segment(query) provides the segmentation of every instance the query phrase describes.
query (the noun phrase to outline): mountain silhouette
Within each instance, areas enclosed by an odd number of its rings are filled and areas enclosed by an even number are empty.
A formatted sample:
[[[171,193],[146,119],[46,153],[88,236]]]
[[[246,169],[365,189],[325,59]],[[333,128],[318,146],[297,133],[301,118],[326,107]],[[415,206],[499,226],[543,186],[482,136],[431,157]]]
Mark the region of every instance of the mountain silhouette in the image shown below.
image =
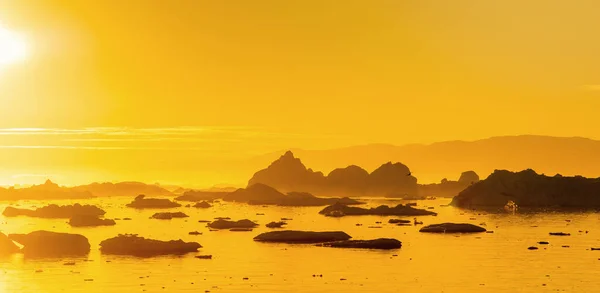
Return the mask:
[[[72,188],[62,187],[48,179],[44,184],[36,185],[25,188],[0,188],[0,200],[36,200],[41,199],[45,200],[52,199],[85,199],[94,197],[92,193],[86,190],[76,190]]]
[[[98,197],[111,196],[131,196],[141,194],[149,196],[164,196],[171,195],[171,192],[157,185],[138,182],[126,181],[127,182],[109,183],[111,182],[95,183],[73,187],[74,190],[87,191]]]
[[[401,163],[393,163],[389,162],[382,165],[370,174],[363,169],[355,165],[351,165],[345,168],[339,168],[334,170],[327,176],[306,167],[291,151],[287,151],[284,155],[270,164],[267,168],[256,172],[247,185],[251,187],[259,184],[267,185],[283,192],[309,192],[315,194],[324,194],[329,196],[342,194],[388,196],[392,197],[413,196],[418,194],[417,179],[411,175],[409,168]]]
[[[151,196],[167,196],[173,194],[169,191],[157,185],[135,182],[103,183],[92,183],[87,185],[83,185],[71,187],[66,187],[60,186],[48,179],[44,184],[35,185],[25,188],[0,188],[0,200],[27,200],[42,199],[46,200],[53,199],[82,199],[95,197],[118,196],[130,196],[140,194],[145,194]]]
[[[373,144],[323,150],[312,150],[292,149],[295,155],[302,158],[303,162],[314,169],[326,172],[342,166],[357,165],[370,172],[379,167],[382,162],[396,161],[409,165],[413,175],[419,178],[419,182],[426,183],[440,182],[440,179],[452,177],[466,170],[472,170],[484,178],[497,169],[518,171],[530,168],[542,173],[551,174],[559,173],[568,176],[582,175],[588,177],[600,177],[600,141],[578,137],[559,137],[528,135],[494,137],[472,141],[450,141],[427,144],[413,144],[398,146],[386,144]],[[282,152],[276,152],[257,157],[252,160],[254,166],[259,166],[276,159]]]
[[[322,188],[325,182],[325,176],[320,172],[315,172],[311,169],[307,169],[303,163],[297,158],[295,158],[292,152],[288,151],[278,159],[273,162],[265,169],[256,172],[247,185],[252,186],[258,183],[273,187],[278,190],[285,192],[294,191],[305,191],[310,192]]]
[[[329,189],[335,191],[342,193],[346,192],[351,193],[355,193],[362,194],[366,193],[369,185],[369,173],[361,167],[355,165],[351,165],[344,168],[337,168],[330,172],[326,178],[326,182]]]

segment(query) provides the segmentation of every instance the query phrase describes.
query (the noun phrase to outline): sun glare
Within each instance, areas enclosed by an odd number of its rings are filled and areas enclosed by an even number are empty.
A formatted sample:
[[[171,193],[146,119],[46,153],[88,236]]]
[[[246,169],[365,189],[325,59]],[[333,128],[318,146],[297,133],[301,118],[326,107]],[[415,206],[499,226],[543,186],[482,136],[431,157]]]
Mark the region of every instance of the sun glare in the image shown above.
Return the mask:
[[[6,29],[0,26],[0,65],[9,64],[21,61],[26,58],[27,52],[27,48],[26,43],[22,36],[16,33]]]

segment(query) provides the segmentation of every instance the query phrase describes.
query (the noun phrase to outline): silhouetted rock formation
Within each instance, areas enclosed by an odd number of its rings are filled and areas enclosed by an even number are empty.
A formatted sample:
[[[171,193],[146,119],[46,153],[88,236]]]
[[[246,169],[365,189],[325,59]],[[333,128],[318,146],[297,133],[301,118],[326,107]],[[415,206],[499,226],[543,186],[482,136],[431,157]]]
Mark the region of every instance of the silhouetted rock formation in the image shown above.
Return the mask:
[[[50,205],[33,210],[10,207],[6,207],[3,213],[3,215],[7,217],[24,216],[43,218],[72,218],[76,216],[102,216],[107,212],[93,205],[81,205],[79,204],[60,206],[52,204]]]
[[[509,201],[513,201],[520,207],[549,207],[553,208],[568,207],[576,207],[587,208],[600,206],[600,178],[590,179],[578,176],[574,177],[565,177],[558,175],[551,177],[538,174],[534,171],[529,169],[519,172],[512,172],[504,170],[497,170],[484,180],[477,182],[458,194],[452,201],[453,205],[461,207],[502,207]]]
[[[457,195],[471,185],[479,181],[479,176],[473,171],[467,171],[462,173],[458,181],[450,181],[444,178],[440,183],[436,184],[431,184],[419,185],[419,194],[423,197],[431,196],[442,197],[453,197]]]
[[[259,171],[249,180],[249,186],[261,183],[285,192],[309,192],[315,194],[338,195],[342,194],[361,195],[371,195],[397,197],[418,194],[417,180],[406,166],[400,163],[387,163],[382,165],[370,174],[360,167],[353,165],[343,168],[334,169],[326,178],[321,172],[315,172],[305,167],[289,150],[267,168]]]
[[[73,227],[85,227],[106,226],[110,226],[117,225],[115,221],[111,219],[104,219],[97,217],[99,216],[87,215],[79,215],[72,217],[69,222],[69,224]]]
[[[157,213],[153,214],[151,218],[155,219],[166,220],[170,220],[174,218],[185,218],[190,217],[184,213],[180,212],[164,212],[162,213]]]
[[[386,144],[372,144],[322,150],[294,150],[294,154],[310,165],[313,170],[332,170],[338,167],[350,165],[357,165],[367,170],[375,170],[381,163],[389,161],[399,161],[412,168],[418,167],[419,171],[416,175],[420,182],[433,182],[444,177],[451,177],[466,170],[475,170],[483,179],[492,173],[494,169],[521,170],[530,168],[535,170],[539,173],[552,174],[561,173],[569,176],[580,175],[593,178],[600,176],[600,140],[595,140],[579,137],[556,137],[528,135],[494,137],[473,141],[448,141],[429,144],[412,144],[397,146]],[[262,166],[278,158],[281,154],[271,153],[253,159],[254,166]],[[297,189],[291,191],[310,191]],[[316,196],[322,194],[313,192]]]
[[[400,163],[393,163],[389,162],[384,164],[371,173],[369,177],[369,192],[372,194],[377,194],[389,197],[402,197],[408,195],[418,194],[417,185],[417,180],[411,173],[408,167]]]
[[[281,221],[278,222],[271,222],[267,224],[266,225],[267,228],[281,228],[288,223]]]
[[[335,194],[357,194],[361,195],[367,193],[369,189],[369,173],[361,167],[355,165],[351,165],[345,168],[338,168],[331,171],[326,178],[327,187],[326,188]]]
[[[350,207],[339,203],[327,207],[320,211],[319,213],[326,216],[336,217],[356,215],[370,215],[393,216],[415,216],[434,215],[438,215],[434,212],[424,210],[412,208],[412,207],[400,204],[395,207],[391,207],[384,205],[380,206],[376,208],[372,208],[368,209],[356,207]]]
[[[458,181],[458,182],[463,183],[469,185],[477,182],[481,180],[480,179],[478,175],[473,171],[466,171],[462,173]]]
[[[339,198],[324,198],[316,197],[310,193],[300,192],[289,192],[284,199],[277,205],[284,206],[322,206],[331,205],[337,203],[348,205],[357,205],[364,203],[347,197]]]
[[[145,199],[145,195],[138,195],[134,200],[134,201],[126,205],[129,207],[140,209],[150,208],[170,208],[181,207],[181,205],[168,199],[146,198]]]
[[[191,252],[196,252],[202,247],[199,243],[193,242],[185,242],[181,240],[163,241],[143,238],[133,234],[127,234],[125,235],[119,235],[116,237],[104,240],[100,244],[100,250],[103,254],[122,255],[127,255],[141,257],[149,257],[163,255],[171,255],[169,254],[179,255]]]
[[[268,205],[272,204],[282,206],[293,206],[297,207],[308,206],[324,206],[339,203],[347,205],[356,205],[364,203],[347,197],[341,198],[324,198],[316,197],[310,193],[302,192],[290,192],[278,201],[266,201],[254,200],[249,202],[249,204],[258,205]]]
[[[330,247],[341,248],[349,248],[372,249],[377,249],[384,250],[397,249],[401,248],[402,244],[399,240],[395,239],[385,238],[378,238],[380,239],[368,240],[349,240],[333,242],[318,244],[318,246]]]
[[[285,195],[273,188],[267,185],[258,183],[250,186],[246,188],[241,188],[225,196],[223,200],[227,201],[244,202],[246,203],[251,202],[261,202],[264,204],[276,204],[284,199]]]
[[[471,224],[463,223],[443,223],[441,224],[435,224],[426,226],[420,229],[420,232],[435,233],[473,233],[486,232],[485,228]]]
[[[82,185],[73,187],[61,187],[48,179],[44,184],[36,185],[26,188],[0,188],[0,197],[4,200],[42,200],[65,199],[86,199],[96,197],[116,196],[140,194],[147,194],[151,196],[165,196],[172,195],[171,192],[159,186],[137,182],[103,183],[94,183],[86,185]]]
[[[12,240],[11,240],[4,234],[0,232],[0,256],[8,255],[9,254],[16,253],[20,251],[19,247],[14,244]]]
[[[173,194],[166,189],[154,184],[147,184],[139,182],[127,182],[111,183],[105,182],[107,183],[94,183],[73,187],[73,190],[84,192],[88,192],[98,197],[115,196],[130,196],[138,194],[144,194],[150,196],[168,196]]]
[[[237,221],[230,221],[222,219],[220,219],[206,225],[209,226],[207,227],[214,229],[229,229],[240,228],[244,229],[257,227],[259,225],[249,220],[245,219]]]
[[[352,237],[343,232],[339,231],[324,232],[302,231],[284,230],[286,231],[275,231],[263,233],[259,235],[254,238],[255,241],[267,242],[288,243],[318,243],[342,241],[348,240]]]
[[[269,205],[292,206],[324,206],[340,202],[348,205],[361,204],[363,203],[346,197],[342,198],[320,198],[305,192],[290,192],[284,195],[284,194],[271,187],[264,184],[259,183],[248,187],[239,189],[232,193],[224,197],[225,201],[245,202],[254,205]]]
[[[93,198],[92,193],[84,190],[78,190],[71,188],[61,187],[49,180],[47,180],[44,184],[36,185],[26,188],[0,188],[0,198],[3,200],[42,200],[65,199],[84,199]]]
[[[251,186],[260,183],[267,185],[286,192],[299,191],[311,192],[313,190],[320,190],[325,181],[325,176],[320,172],[315,172],[305,167],[299,159],[295,158],[292,152],[288,151],[277,160],[270,164],[268,168],[258,171],[254,175],[249,181],[248,186]]]
[[[191,190],[185,192],[180,196],[175,198],[175,200],[180,201],[188,201],[192,202],[205,201],[212,201],[216,199],[220,199],[223,198],[231,192],[223,192],[201,191]]]
[[[212,205],[205,201],[201,201],[203,202],[198,202],[192,207],[197,208],[208,208],[212,207]]]
[[[45,231],[37,231],[27,234],[12,234],[8,235],[8,238],[24,246],[21,251],[28,256],[43,256],[52,257],[84,255],[88,254],[90,251],[90,245],[88,239],[82,235],[76,234],[60,233]]]

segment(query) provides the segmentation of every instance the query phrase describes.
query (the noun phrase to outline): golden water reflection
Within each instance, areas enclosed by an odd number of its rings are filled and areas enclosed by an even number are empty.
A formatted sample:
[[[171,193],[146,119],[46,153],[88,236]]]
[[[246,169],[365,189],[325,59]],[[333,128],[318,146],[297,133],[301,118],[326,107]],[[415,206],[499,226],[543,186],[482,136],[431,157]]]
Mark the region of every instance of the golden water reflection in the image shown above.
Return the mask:
[[[359,217],[328,218],[317,214],[321,208],[264,207],[230,203],[218,204],[212,209],[177,208],[191,217],[166,221],[148,219],[156,210],[140,211],[124,207],[131,198],[92,199],[88,201],[104,208],[109,218],[132,217],[133,221],[117,221],[116,227],[72,228],[63,220],[0,217],[0,230],[5,233],[25,233],[40,229],[84,234],[91,241],[92,251],[87,258],[29,259],[17,254],[0,260],[0,292],[206,292],[382,292],[589,292],[600,288],[597,274],[600,270],[600,251],[590,251],[591,247],[600,247],[600,232],[595,230],[600,218],[597,213],[485,214],[440,206],[449,203],[447,199],[419,202],[420,207],[433,206],[439,215],[435,217],[419,217],[425,224],[445,222],[466,222],[485,225],[494,234],[460,235],[437,235],[418,233],[418,227],[386,224],[389,217],[364,216]],[[343,230],[356,239],[387,237],[397,238],[403,242],[401,250],[381,251],[325,248],[303,245],[268,244],[253,242],[252,237],[267,230],[263,225],[283,217],[292,218],[287,228],[298,230]],[[179,239],[198,242],[203,246],[198,254],[212,254],[213,260],[197,260],[193,255],[146,258],[101,255],[98,249],[99,242],[120,233],[136,233],[142,236],[164,240]],[[251,232],[209,231],[199,220],[209,220],[219,216],[228,216],[234,219],[246,218],[258,221],[262,226]],[[552,237],[547,234],[552,231],[570,232],[570,237]],[[385,200],[370,200],[368,205],[394,204]],[[39,202],[22,202],[21,206],[41,206]],[[383,222],[381,229],[371,229],[378,220]],[[196,236],[188,235],[189,231],[201,231],[203,235]],[[528,251],[527,246],[540,246],[539,251]],[[537,241],[550,241],[549,246],[537,245]],[[62,265],[70,261],[76,262],[75,266]],[[72,201],[54,201],[63,205]],[[1,203],[1,209],[9,204]]]

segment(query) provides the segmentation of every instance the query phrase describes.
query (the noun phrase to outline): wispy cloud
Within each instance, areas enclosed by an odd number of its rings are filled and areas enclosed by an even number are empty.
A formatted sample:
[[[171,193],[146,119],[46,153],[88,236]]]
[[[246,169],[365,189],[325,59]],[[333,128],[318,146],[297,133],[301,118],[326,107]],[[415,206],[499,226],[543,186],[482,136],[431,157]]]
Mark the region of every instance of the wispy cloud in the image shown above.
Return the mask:
[[[99,127],[74,129],[62,128],[0,128],[0,149],[71,149],[94,150],[178,150],[219,151],[223,148],[243,148],[262,147],[272,144],[280,144],[286,141],[296,141],[301,140],[312,141],[321,139],[320,135],[272,131],[265,129],[237,126],[220,126],[192,127],[185,126],[181,127],[134,128],[124,127]]]
[[[244,127],[182,127],[160,128],[139,128],[117,127],[95,127],[93,128],[70,129],[58,128],[0,128],[0,135],[95,135],[118,136],[133,136],[156,135],[195,135],[211,133],[244,133],[253,131],[255,129]]]
[[[154,150],[158,151],[162,150],[169,151],[201,151],[205,152],[208,151],[217,152],[219,151],[212,150],[206,147],[142,147],[123,147],[119,146],[113,147],[91,146],[92,147],[84,146],[79,146],[57,145],[12,145],[8,146],[4,145],[0,145],[0,149],[49,149],[82,150]]]

